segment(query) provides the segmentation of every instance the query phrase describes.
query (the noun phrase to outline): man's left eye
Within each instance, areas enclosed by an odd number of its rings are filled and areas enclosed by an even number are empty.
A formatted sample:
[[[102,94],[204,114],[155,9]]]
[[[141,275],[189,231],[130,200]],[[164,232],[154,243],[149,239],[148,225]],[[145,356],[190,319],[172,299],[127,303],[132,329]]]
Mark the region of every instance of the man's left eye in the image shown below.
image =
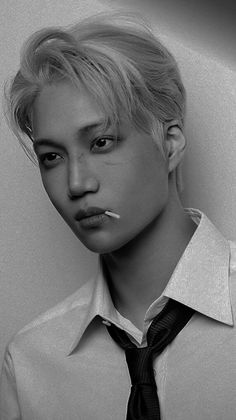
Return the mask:
[[[116,138],[112,137],[102,137],[98,138],[92,143],[91,150],[96,151],[101,151],[110,149],[110,148],[116,144],[117,140]]]

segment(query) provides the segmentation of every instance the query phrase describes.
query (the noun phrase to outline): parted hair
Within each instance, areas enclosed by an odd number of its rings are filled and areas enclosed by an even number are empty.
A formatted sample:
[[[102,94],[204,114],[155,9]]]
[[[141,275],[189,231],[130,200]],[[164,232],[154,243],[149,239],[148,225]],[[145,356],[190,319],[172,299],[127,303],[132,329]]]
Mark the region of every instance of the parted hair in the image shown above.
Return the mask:
[[[28,156],[36,163],[33,149],[27,145],[27,137],[33,142],[33,133],[31,125],[31,115],[32,105],[35,99],[45,85],[65,81],[69,81],[79,87],[84,86],[104,112],[105,124],[118,125],[122,114],[138,129],[152,134],[154,139],[163,139],[163,123],[175,119],[183,129],[184,121],[186,96],[177,63],[172,55],[153,33],[149,26],[139,15],[131,13],[125,14],[118,12],[98,14],[80,21],[76,24],[66,27],[50,27],[41,29],[32,34],[23,45],[21,52],[20,67],[16,74],[6,87],[5,94],[7,109],[7,117],[11,127]],[[159,140],[159,147],[163,151],[163,142]]]

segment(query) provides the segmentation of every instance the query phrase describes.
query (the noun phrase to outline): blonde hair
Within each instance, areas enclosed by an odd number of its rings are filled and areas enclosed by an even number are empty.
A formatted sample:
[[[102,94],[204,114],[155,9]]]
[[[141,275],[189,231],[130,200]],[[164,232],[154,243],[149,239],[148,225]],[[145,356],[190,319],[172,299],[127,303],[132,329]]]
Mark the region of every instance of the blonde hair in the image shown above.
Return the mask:
[[[99,104],[104,112],[107,124],[117,125],[122,113],[138,129],[151,133],[154,139],[163,138],[163,124],[168,121],[177,119],[182,129],[184,123],[185,107],[185,91],[176,61],[170,53],[154,35],[146,23],[136,14],[129,13],[125,15],[119,13],[99,14],[83,20],[76,24],[65,28],[57,27],[44,28],[32,34],[24,44],[21,53],[20,69],[5,90],[8,120],[11,127],[30,159],[36,162],[34,152],[27,144],[24,138],[30,138],[33,142],[33,135],[31,125],[31,110],[34,100],[46,84],[57,83],[64,80],[69,80],[77,86],[83,85]],[[157,144],[163,152],[163,144]]]

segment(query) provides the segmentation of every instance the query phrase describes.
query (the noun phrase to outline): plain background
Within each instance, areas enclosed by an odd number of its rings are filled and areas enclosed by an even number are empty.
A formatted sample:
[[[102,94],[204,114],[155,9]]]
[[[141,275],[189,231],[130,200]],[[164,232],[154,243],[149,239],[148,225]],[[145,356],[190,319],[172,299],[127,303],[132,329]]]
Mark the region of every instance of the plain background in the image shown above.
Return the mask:
[[[185,131],[188,143],[188,148],[184,164],[185,190],[183,196],[183,205],[202,209],[228,239],[236,239],[236,225],[235,221],[236,207],[236,102],[235,11],[232,2],[209,1],[165,0],[146,1],[143,7],[139,1],[85,0],[1,0],[0,49],[1,63],[0,70],[1,90],[5,81],[14,75],[18,68],[20,47],[28,35],[39,28],[50,25],[67,25],[96,12],[121,9],[138,10],[149,19],[155,32],[176,57],[180,67],[184,83],[188,93],[186,127]],[[78,240],[53,207],[43,189],[38,170],[27,157],[8,128],[1,111],[0,150],[1,161],[0,170],[0,329],[0,364],[7,343],[15,332],[43,312],[73,292],[93,274],[96,268],[97,256],[86,249]]]

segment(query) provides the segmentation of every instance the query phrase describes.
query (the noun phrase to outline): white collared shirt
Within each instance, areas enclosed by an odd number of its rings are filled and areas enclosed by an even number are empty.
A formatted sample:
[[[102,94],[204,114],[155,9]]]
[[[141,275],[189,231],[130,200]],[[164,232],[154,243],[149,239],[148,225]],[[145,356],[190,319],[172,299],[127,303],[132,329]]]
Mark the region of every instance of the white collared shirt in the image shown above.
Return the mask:
[[[116,310],[112,302],[104,276],[100,258],[97,275],[82,286],[79,290],[19,331],[11,340],[6,349],[1,378],[0,399],[0,420],[125,420],[127,403],[130,392],[130,380],[124,352],[110,337],[103,322],[110,322],[125,330],[139,347],[146,344],[146,332],[153,318],[163,307],[169,297],[193,308],[196,312],[184,328],[170,345],[154,361],[154,368],[160,404],[162,420],[236,420],[236,335],[234,316],[236,305],[236,244],[228,241],[223,237],[204,214],[197,210],[189,209],[187,211],[198,226],[161,296],[148,307],[144,320],[144,331],[139,330]]]

